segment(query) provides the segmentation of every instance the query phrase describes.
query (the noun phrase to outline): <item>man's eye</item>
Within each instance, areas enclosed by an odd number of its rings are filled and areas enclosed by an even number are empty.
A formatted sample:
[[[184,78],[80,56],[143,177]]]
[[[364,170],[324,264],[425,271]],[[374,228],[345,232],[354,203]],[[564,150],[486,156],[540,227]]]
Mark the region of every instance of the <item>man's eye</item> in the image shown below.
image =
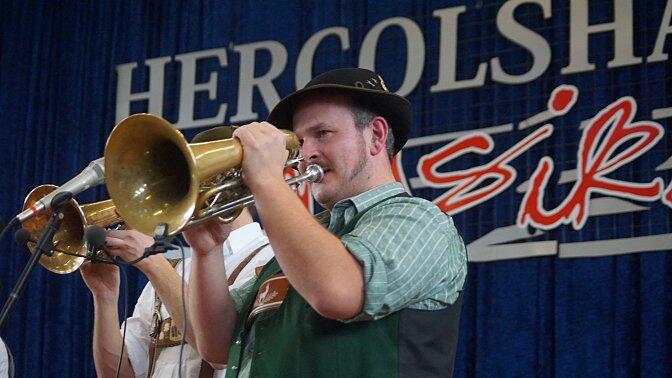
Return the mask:
[[[329,135],[330,131],[326,130],[322,130],[318,132],[318,136],[319,138],[323,138]]]

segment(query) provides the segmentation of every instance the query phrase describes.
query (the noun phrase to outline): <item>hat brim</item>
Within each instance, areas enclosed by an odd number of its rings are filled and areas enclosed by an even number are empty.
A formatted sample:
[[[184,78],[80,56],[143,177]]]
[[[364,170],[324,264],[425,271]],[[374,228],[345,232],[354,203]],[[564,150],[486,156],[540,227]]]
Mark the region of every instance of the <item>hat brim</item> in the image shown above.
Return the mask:
[[[267,121],[279,128],[293,130],[293,116],[296,106],[302,99],[321,91],[331,90],[342,93],[365,105],[387,120],[395,138],[394,149],[395,154],[401,150],[407,141],[411,126],[412,120],[411,106],[408,100],[394,93],[335,84],[318,84],[297,91],[281,100],[274,108],[268,116]]]

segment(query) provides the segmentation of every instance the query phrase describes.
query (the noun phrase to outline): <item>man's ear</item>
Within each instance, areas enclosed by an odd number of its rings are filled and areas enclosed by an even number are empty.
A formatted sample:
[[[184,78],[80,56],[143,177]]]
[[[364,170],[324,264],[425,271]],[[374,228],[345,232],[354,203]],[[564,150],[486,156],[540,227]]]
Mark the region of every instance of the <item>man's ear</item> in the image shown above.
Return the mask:
[[[371,143],[370,152],[372,155],[376,155],[382,152],[386,154],[386,143],[388,132],[390,132],[388,123],[383,117],[377,116],[371,121],[370,125],[372,133],[371,134]]]

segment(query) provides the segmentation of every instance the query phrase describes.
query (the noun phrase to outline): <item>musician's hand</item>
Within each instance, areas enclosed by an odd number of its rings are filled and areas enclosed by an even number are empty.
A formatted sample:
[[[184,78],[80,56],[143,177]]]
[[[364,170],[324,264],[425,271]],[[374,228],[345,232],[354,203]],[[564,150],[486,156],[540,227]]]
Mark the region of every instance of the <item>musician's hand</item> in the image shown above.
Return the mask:
[[[224,224],[215,219],[212,219],[208,221],[193,227],[191,227],[183,232],[183,236],[192,248],[192,253],[196,255],[204,255],[209,253],[215,249],[215,247],[221,247],[223,242],[227,239],[232,229],[231,224]]]
[[[285,134],[274,126],[267,122],[256,122],[238,128],[233,132],[234,137],[238,138],[242,144],[244,150],[242,167],[243,173],[243,179],[247,187],[254,193],[256,189],[265,185],[277,185],[278,182],[284,182],[284,175],[283,177],[284,166],[288,156],[288,152],[286,148],[286,139]]]
[[[129,229],[127,230],[106,230],[106,250],[110,255],[118,257],[128,262],[132,261],[141,257],[144,253],[146,248],[154,244],[154,238],[134,230]],[[164,257],[157,255],[153,255],[138,262],[135,266],[144,271],[151,269],[154,264]]]
[[[119,275],[119,269],[117,266],[103,263],[93,263],[87,260],[79,269],[82,277],[86,285],[96,299],[111,300],[117,300],[119,293],[119,284],[120,280]]]

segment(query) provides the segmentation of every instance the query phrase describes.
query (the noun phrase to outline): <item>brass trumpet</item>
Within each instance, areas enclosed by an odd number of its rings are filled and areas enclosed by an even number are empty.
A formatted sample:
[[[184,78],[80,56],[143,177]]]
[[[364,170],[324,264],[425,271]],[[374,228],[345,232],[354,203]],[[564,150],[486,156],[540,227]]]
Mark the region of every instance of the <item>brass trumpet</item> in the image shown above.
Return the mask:
[[[104,152],[107,189],[117,208],[117,212],[130,227],[151,236],[159,223],[166,223],[168,235],[175,235],[185,228],[215,217],[228,221],[233,220],[244,207],[252,205],[254,201],[242,181],[240,167],[243,155],[242,144],[236,139],[226,139],[189,144],[180,132],[163,119],[152,114],[135,114],[121,121],[112,131],[108,139]],[[298,155],[299,141],[295,134],[285,130],[287,148],[290,152],[286,166],[296,166],[301,159]],[[320,166],[312,166],[307,172],[287,181],[289,185],[297,186],[304,181],[319,181],[323,174]]]
[[[60,227],[53,238],[54,251],[51,256],[44,255],[40,256],[40,264],[47,269],[55,273],[62,274],[70,273],[78,269],[84,261],[88,250],[84,235],[87,227],[93,225],[106,226],[117,222],[121,220],[115,209],[114,203],[110,200],[103,201],[95,203],[80,205],[72,198],[68,203],[61,208],[63,219]],[[21,226],[29,232],[31,240],[37,240],[48,222],[52,214],[51,209],[23,222]],[[27,196],[24,202],[24,209],[28,208],[48,194],[59,187],[46,184],[34,188]],[[34,242],[28,242],[27,246],[31,253],[35,253],[35,246]]]

